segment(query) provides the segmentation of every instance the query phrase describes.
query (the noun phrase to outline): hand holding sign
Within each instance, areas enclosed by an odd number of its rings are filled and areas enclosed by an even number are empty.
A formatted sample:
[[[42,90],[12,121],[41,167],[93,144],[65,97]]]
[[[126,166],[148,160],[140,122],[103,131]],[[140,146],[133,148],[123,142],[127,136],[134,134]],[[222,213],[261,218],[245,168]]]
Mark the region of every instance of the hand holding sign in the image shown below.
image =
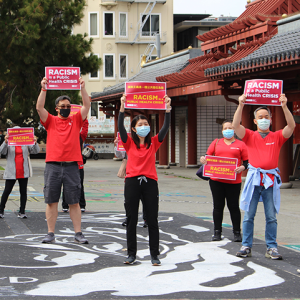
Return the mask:
[[[171,104],[171,98],[169,98],[166,94],[164,97],[166,105],[166,111],[168,112],[172,109]]]
[[[286,107],[287,103],[287,99],[285,95],[286,94],[281,94],[279,99],[279,103],[280,102],[282,107]]]
[[[43,90],[46,90],[46,86],[48,83],[48,79],[45,77],[44,77],[41,82],[41,86]]]

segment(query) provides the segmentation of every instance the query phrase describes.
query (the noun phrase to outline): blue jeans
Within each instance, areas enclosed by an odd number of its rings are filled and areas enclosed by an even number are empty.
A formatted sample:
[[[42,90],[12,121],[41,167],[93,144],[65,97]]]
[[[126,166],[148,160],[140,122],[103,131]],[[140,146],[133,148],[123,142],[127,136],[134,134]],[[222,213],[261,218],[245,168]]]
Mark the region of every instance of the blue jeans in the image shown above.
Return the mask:
[[[275,206],[273,200],[273,186],[266,189],[262,186],[255,186],[249,208],[248,212],[245,211],[243,223],[243,238],[242,245],[252,248],[253,240],[254,218],[257,210],[257,206],[261,195],[262,197],[266,221],[265,237],[267,248],[277,248],[277,244],[276,240],[277,234],[277,226],[276,211]]]

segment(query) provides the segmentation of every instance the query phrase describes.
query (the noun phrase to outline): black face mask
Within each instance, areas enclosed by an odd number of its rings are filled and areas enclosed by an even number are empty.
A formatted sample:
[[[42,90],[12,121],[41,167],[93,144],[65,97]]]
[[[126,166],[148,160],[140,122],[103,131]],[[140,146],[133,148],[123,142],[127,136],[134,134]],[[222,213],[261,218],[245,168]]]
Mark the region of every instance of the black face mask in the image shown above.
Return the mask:
[[[68,117],[70,113],[70,109],[69,108],[67,109],[60,109],[60,115],[63,117]]]

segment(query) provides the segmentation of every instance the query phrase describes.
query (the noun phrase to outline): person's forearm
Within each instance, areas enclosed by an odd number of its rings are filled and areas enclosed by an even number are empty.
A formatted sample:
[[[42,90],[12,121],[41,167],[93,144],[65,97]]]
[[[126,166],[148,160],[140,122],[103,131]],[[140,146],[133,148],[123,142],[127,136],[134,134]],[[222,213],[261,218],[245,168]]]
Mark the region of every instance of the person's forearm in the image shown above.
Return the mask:
[[[124,112],[121,112],[120,110],[118,121],[118,127],[121,139],[123,143],[126,143],[127,141],[128,136],[126,130],[124,126]]]
[[[285,106],[282,108],[284,113],[287,124],[290,128],[295,128],[296,125],[295,122],[294,118],[292,114],[288,108],[289,107]]]
[[[44,109],[46,96],[46,91],[42,90],[41,91],[37,100],[36,107],[36,111],[37,109],[38,113],[43,109]]]
[[[86,87],[82,88],[81,89],[81,93],[83,104],[83,106],[87,108],[89,111],[91,104],[90,99],[88,94],[85,88]]]
[[[237,109],[234,115],[232,125],[235,130],[239,128],[242,117],[243,106],[240,104],[239,104]]]
[[[162,142],[166,135],[169,129],[170,123],[170,112],[166,112],[165,115],[164,123],[162,127],[159,132],[158,137],[159,142]]]

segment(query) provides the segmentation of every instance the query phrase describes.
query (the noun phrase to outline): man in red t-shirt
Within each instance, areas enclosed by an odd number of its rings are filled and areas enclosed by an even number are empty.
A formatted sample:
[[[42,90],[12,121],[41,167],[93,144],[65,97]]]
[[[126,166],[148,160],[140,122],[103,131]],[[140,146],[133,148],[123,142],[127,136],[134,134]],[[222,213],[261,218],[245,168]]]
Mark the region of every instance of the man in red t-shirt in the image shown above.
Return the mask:
[[[53,116],[44,108],[46,96],[46,85],[49,81],[44,77],[41,83],[42,89],[38,98],[36,106],[37,111],[40,117],[41,123],[47,131],[47,139],[46,166],[44,176],[44,197],[47,204],[46,211],[46,216],[48,228],[48,233],[42,242],[45,243],[51,243],[55,241],[54,231],[58,213],[58,205],[62,184],[66,193],[66,203],[68,203],[70,210],[70,216],[73,223],[75,234],[75,242],[87,244],[88,242],[81,232],[81,212],[79,204],[81,185],[78,164],[82,159],[79,138],[81,128],[90,108],[90,100],[87,92],[85,88],[85,83],[83,79],[79,78],[81,86],[81,93],[83,104],[81,111],[70,117],[71,99],[67,96],[61,96],[56,99],[55,103],[58,116]]]
[[[287,99],[283,93],[278,100],[281,102],[282,108],[287,124],[283,129],[272,133],[269,128],[272,120],[270,110],[265,106],[257,108],[254,113],[254,122],[257,126],[257,131],[246,129],[240,123],[243,109],[246,99],[245,95],[239,96],[239,105],[235,113],[233,121],[233,126],[238,137],[244,141],[248,149],[249,163],[247,176],[240,202],[240,206],[245,212],[243,223],[243,233],[242,248],[235,254],[239,257],[244,257],[251,256],[251,249],[253,242],[253,237],[254,219],[259,201],[263,201],[266,220],[265,238],[267,249],[265,256],[272,259],[282,259],[282,256],[278,252],[276,239],[277,237],[277,221],[276,214],[278,214],[280,205],[280,192],[281,180],[278,171],[278,161],[281,147],[293,133],[295,126],[294,119],[287,106]]]

